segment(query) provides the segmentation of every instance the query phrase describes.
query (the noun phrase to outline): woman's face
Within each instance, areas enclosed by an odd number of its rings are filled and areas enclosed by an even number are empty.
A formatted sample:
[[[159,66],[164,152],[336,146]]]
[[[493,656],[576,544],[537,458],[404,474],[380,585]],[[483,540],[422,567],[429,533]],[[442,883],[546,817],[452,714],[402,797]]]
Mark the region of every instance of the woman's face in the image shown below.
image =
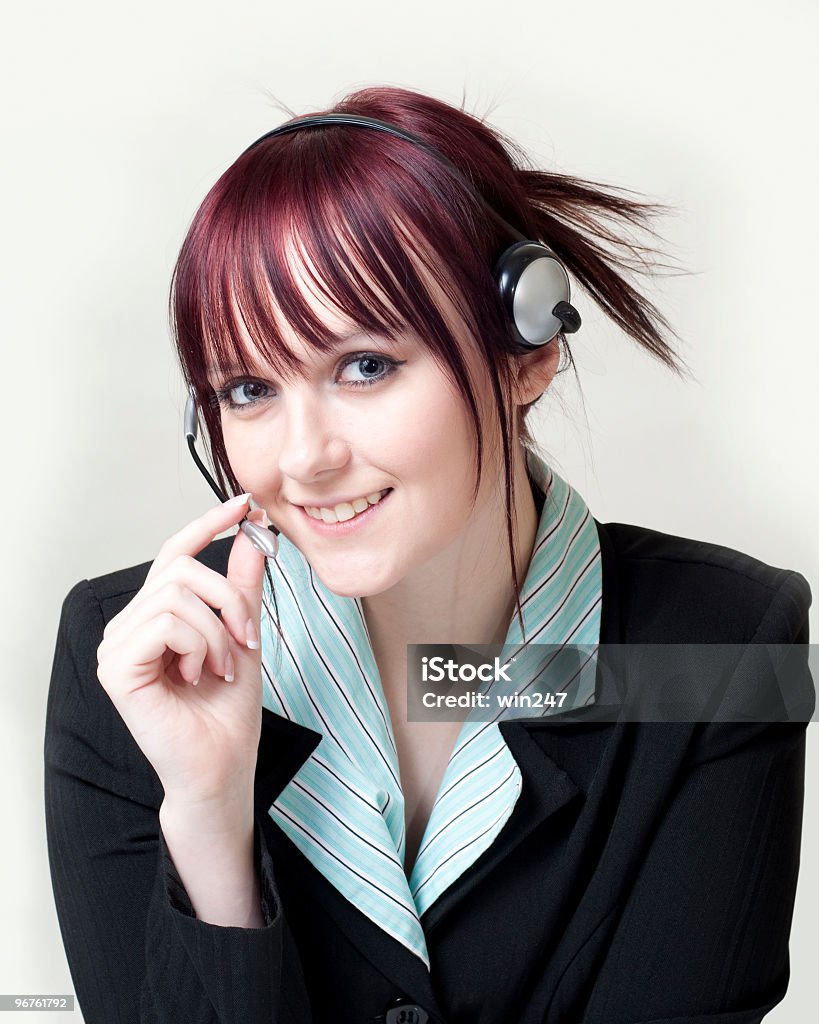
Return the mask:
[[[379,337],[351,336],[327,356],[308,347],[291,331],[286,340],[306,366],[304,376],[285,382],[277,380],[260,364],[252,378],[235,376],[210,382],[222,393],[221,421],[228,458],[242,489],[249,491],[279,529],[300,550],[328,589],[341,596],[371,596],[385,591],[460,540],[465,530],[490,528],[495,537],[504,512],[497,462],[486,463],[477,505],[472,509],[475,449],[471,421],[460,398],[426,347],[409,334],[396,342]],[[305,297],[320,320],[335,331],[343,322],[305,289]],[[475,354],[467,358],[478,395],[490,393]],[[485,447],[492,451],[492,431],[485,428]],[[322,508],[319,522],[306,510]],[[387,491],[375,505],[367,500]]]

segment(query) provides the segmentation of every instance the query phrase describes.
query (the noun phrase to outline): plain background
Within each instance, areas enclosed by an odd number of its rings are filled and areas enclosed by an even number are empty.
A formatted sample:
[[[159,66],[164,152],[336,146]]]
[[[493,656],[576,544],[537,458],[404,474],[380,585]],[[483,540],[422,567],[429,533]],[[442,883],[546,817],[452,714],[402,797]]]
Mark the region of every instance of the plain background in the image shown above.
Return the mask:
[[[630,522],[738,548],[776,566],[799,569],[819,594],[816,382],[819,376],[815,309],[817,144],[812,122],[816,107],[817,7],[815,0],[693,0],[498,4],[418,0],[411,6],[366,2],[277,5],[246,0],[144,0],[139,6],[77,0],[72,4],[33,1],[6,13],[1,68],[4,106],[2,216],[4,502],[3,679],[0,725],[5,834],[0,852],[3,922],[0,938],[0,993],[72,993],[50,889],[42,808],[42,724],[61,600],[77,580],[153,558],[165,538],[211,505],[213,499],[180,437],[183,395],[169,340],[166,309],[170,271],[187,224],[208,188],[249,142],[287,117],[270,101],[273,95],[300,114],[325,107],[356,87],[386,83],[420,89],[483,116],[516,139],[540,165],[634,189],[678,209],[658,224],[670,252],[693,274],[662,279],[649,291],[677,328],[697,380],[684,384],[643,353],[578,294],[585,325],[573,341],[586,405],[567,377],[539,420],[536,434],[600,521]],[[819,766],[811,727],[802,865],[791,944],[792,978],[788,996],[767,1020],[797,1024],[813,1017],[815,957],[811,944],[819,902]]]

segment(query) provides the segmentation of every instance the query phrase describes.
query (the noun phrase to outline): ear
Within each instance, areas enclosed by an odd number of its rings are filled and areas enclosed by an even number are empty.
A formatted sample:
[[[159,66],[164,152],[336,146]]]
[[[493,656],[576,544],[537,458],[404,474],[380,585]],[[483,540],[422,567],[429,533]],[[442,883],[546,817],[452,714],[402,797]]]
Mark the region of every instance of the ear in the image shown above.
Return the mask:
[[[531,351],[514,356],[514,393],[516,405],[526,405],[534,401],[548,389],[559,365],[560,353],[558,337],[556,335],[550,342]]]

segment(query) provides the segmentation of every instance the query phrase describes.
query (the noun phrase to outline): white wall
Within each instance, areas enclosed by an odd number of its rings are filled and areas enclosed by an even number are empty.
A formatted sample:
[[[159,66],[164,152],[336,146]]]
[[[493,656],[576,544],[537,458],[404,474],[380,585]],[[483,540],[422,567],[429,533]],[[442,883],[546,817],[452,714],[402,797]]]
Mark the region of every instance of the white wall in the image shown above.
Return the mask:
[[[819,591],[816,383],[819,379],[815,310],[817,205],[809,183],[819,180],[815,129],[817,4],[809,0],[658,3],[647,0],[494,3],[420,0],[403,8],[367,1],[283,5],[237,0],[144,0],[138,7],[84,0],[18,4],[4,19],[2,245],[4,501],[3,664],[0,752],[7,831],[0,852],[4,919],[0,939],[0,993],[73,992],[50,891],[42,808],[42,731],[59,605],[74,581],[152,558],[165,538],[212,502],[181,441],[181,389],[168,338],[166,304],[170,270],[187,223],[207,188],[249,142],[285,117],[269,103],[271,93],[298,112],[323,107],[354,87],[383,82],[417,88],[484,114],[549,167],[633,188],[680,210],[661,225],[673,253],[698,274],[666,279],[653,293],[682,336],[698,382],[681,384],[590,309],[574,346],[585,394],[588,425],[574,389],[564,390],[568,413],[543,416],[538,434],[599,519],[632,522],[736,547],[778,566],[799,569]],[[788,997],[768,1018],[776,1024],[802,1024],[813,1004],[811,938],[819,902],[819,765],[811,726],[802,870],[792,937],[792,980]]]

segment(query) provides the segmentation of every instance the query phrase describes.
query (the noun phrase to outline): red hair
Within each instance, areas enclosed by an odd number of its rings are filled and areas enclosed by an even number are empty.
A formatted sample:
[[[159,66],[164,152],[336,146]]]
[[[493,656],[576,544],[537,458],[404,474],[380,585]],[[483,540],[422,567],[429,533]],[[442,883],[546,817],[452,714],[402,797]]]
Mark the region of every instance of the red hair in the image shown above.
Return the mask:
[[[493,274],[495,259],[512,241],[441,161],[409,141],[357,126],[319,126],[270,138],[242,154],[216,181],[194,216],[175,266],[171,289],[171,319],[177,351],[186,381],[196,387],[217,480],[226,492],[241,492],[228,460],[208,369],[212,363],[226,372],[237,365],[250,374],[254,359],[242,340],[248,337],[284,380],[300,368],[277,326],[277,316],[313,347],[326,352],[333,338],[304,301],[296,272],[306,273],[304,255],[315,270],[313,286],[343,317],[366,332],[389,337],[410,329],[430,350],[459,393],[475,428],[476,454],[474,501],[480,485],[484,443],[478,400],[455,332],[429,285],[430,278],[448,295],[489,376],[503,450],[508,541],[514,592],[521,621],[513,542],[513,455],[509,416],[515,347]],[[527,167],[525,153],[483,121],[436,98],[398,87],[372,87],[353,92],[325,112],[353,114],[381,119],[420,136],[449,157],[497,212],[526,236],[546,242],[600,307],[633,339],[678,374],[683,364],[661,333],[672,330],[658,310],[622,277],[617,268],[645,272],[647,248],[619,238],[605,222],[606,218],[645,228],[649,216],[666,208],[626,198],[624,190]],[[525,406],[517,424],[523,444],[534,444],[524,424]],[[572,367],[571,351],[562,332],[556,341]],[[617,254],[600,245],[601,239],[629,252]]]

